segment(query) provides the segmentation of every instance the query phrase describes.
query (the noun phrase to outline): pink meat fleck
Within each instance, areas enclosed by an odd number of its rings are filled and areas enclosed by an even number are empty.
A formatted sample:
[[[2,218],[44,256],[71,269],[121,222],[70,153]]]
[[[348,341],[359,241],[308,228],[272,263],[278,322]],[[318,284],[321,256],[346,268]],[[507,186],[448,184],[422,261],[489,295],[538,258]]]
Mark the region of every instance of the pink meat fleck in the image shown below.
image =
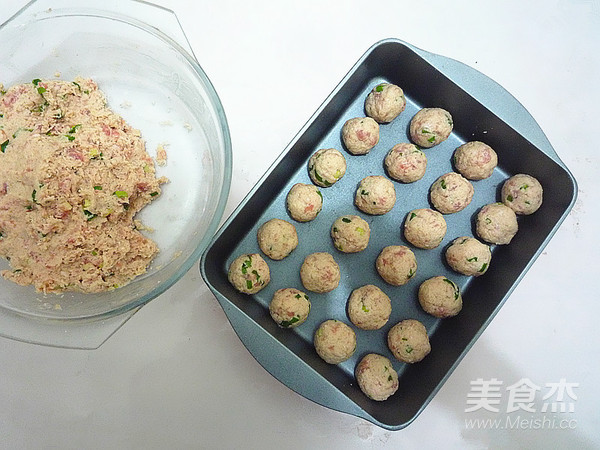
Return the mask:
[[[61,180],[59,184],[59,188],[61,192],[67,193],[71,191],[71,188],[72,182],[70,178],[66,178],[66,179]]]
[[[371,135],[372,134],[363,130],[358,130],[356,134],[357,134],[358,139],[362,141],[365,141],[369,139]]]
[[[119,131],[105,124],[103,124],[102,127],[103,132],[108,136],[118,137],[120,135]]]
[[[18,99],[21,95],[27,91],[27,87],[25,86],[19,86],[19,87],[11,91],[4,96],[3,100],[2,100],[5,106],[12,106]]]
[[[68,156],[73,159],[79,160],[80,161],[84,161],[84,157],[83,156],[82,151],[76,148],[69,148],[67,151]]]
[[[140,184],[139,182],[136,186],[137,189],[142,192],[146,192],[149,188],[150,187],[148,183],[142,182]]]
[[[488,149],[484,149],[480,155],[478,162],[482,165],[486,164],[487,163],[491,160],[491,154]]]

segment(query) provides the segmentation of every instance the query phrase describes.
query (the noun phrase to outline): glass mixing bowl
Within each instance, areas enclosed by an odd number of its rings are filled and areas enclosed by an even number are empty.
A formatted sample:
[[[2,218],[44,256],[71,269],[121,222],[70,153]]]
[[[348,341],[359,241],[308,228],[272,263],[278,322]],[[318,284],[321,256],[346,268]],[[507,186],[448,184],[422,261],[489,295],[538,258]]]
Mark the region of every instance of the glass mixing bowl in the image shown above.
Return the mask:
[[[145,233],[158,244],[160,251],[146,273],[125,286],[108,292],[95,294],[65,293],[60,295],[37,293],[33,287],[19,286],[0,277],[0,334],[6,337],[48,345],[81,348],[96,348],[141,306],[162,293],[180,279],[198,259],[214,233],[222,216],[231,180],[231,145],[225,113],[214,89],[196,60],[174,13],[161,7],[134,0],[34,0],[0,27],[0,81],[5,87],[39,78],[70,80],[77,76],[93,78],[106,96],[110,107],[141,133],[152,157],[160,144],[167,150],[167,165],[157,167],[157,176],[167,176],[170,182],[164,185],[162,196],[142,210],[137,218],[154,231]],[[1,259],[0,270],[9,268],[8,261]]]

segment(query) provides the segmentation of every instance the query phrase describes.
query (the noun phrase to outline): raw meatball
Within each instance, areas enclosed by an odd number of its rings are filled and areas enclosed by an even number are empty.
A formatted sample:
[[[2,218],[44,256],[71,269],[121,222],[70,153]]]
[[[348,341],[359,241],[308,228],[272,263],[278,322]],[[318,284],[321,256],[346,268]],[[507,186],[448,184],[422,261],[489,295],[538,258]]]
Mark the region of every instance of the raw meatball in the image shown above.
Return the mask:
[[[404,236],[410,243],[419,248],[428,249],[432,249],[438,246],[442,241],[446,233],[447,227],[446,222],[442,214],[431,209],[418,209],[410,211],[407,216],[404,225]]]
[[[322,208],[323,202],[322,194],[316,186],[309,184],[297,183],[290,189],[286,200],[288,211],[293,219],[300,222],[307,222],[316,218]]]
[[[508,179],[503,185],[501,193],[502,202],[511,208],[516,214],[525,215],[531,214],[538,210],[542,203],[543,195],[543,188],[537,179],[527,174],[517,174]]]
[[[230,265],[228,273],[228,281],[239,291],[246,294],[255,294],[265,287],[270,282],[270,271],[268,265],[258,253],[252,254],[244,254],[235,259]]]
[[[398,116],[405,109],[406,103],[403,91],[401,88],[393,84],[385,83],[381,83],[372,89],[365,101],[365,110],[367,115],[380,123],[385,123],[390,122]]]
[[[482,207],[477,216],[476,223],[476,231],[478,236],[486,242],[494,244],[509,244],[512,239],[518,231],[518,226],[516,214],[512,209],[502,203],[495,203],[486,205]]]
[[[432,185],[430,189],[430,198],[433,205],[437,210],[444,214],[449,214],[458,212],[464,209],[471,201],[474,193],[474,189],[471,183],[461,175],[454,172],[450,172],[439,177]]]
[[[454,163],[457,170],[466,178],[472,180],[481,180],[490,177],[498,162],[497,154],[491,147],[484,143],[479,141],[472,141],[459,146],[454,153]]]
[[[354,155],[361,155],[366,154],[379,142],[379,125],[372,117],[358,117],[347,120],[342,128],[342,139],[347,150]]]
[[[418,296],[419,302],[425,312],[439,318],[445,318],[457,315],[462,310],[462,298],[459,288],[454,282],[443,276],[436,276],[425,281],[419,286]]]
[[[452,132],[453,126],[453,120],[451,114],[446,110],[439,108],[424,108],[415,114],[410,123],[410,136],[412,141],[421,147],[428,148],[432,147],[446,140]]]
[[[422,178],[425,173],[427,165],[427,158],[424,152],[419,149],[416,145],[408,143],[401,143],[396,145],[390,150],[385,159],[385,165],[388,175],[394,179],[406,183],[412,183]]]
[[[355,215],[345,215],[338,218],[333,224],[331,230],[331,235],[335,247],[339,250],[346,253],[355,253],[363,250],[368,246],[370,235],[370,228],[368,223],[360,217]]]
[[[387,283],[398,286],[406,284],[415,274],[417,269],[417,263],[415,255],[408,247],[400,245],[401,246],[388,246],[383,249],[376,260],[376,267],[379,274]]]
[[[330,319],[322,323],[316,331],[314,337],[314,342],[315,348],[319,356],[326,362],[330,364],[338,364],[350,358],[356,349],[356,336],[352,328],[344,323],[334,319]]]
[[[452,269],[461,274],[472,276],[478,276],[482,275],[488,270],[491,260],[491,251],[488,245],[484,244],[472,237],[463,236],[454,240],[445,253],[446,260]]]
[[[373,285],[366,285],[354,290],[349,299],[347,309],[351,322],[359,328],[366,330],[374,330],[379,329],[386,324],[390,316],[392,309],[390,298],[379,288]]]
[[[422,323],[414,319],[407,319],[400,322],[390,329],[387,336],[388,346],[394,357],[401,361],[408,363],[415,363],[420,361],[429,354],[431,348],[426,329]]]
[[[311,291],[319,293],[323,293],[331,291],[338,286],[341,276],[339,267],[331,254],[324,252],[310,254],[306,257],[300,269],[300,274],[302,282],[305,288]]]
[[[321,149],[314,153],[311,157],[308,164],[309,174],[312,181],[316,184],[322,187],[327,187],[331,186],[344,176],[347,167],[345,159],[341,152],[332,148],[327,149]]]
[[[397,372],[394,369],[389,359],[379,354],[372,353],[366,355],[358,364],[355,371],[357,382],[360,388],[370,399],[378,401],[384,401],[396,392],[399,385]]]
[[[303,292],[297,289],[291,288],[278,289],[274,294],[269,306],[269,312],[274,321],[282,328],[292,328],[301,325],[307,318],[310,312],[311,304],[307,295]]]
[[[272,219],[262,224],[257,233],[257,238],[260,249],[270,258],[274,260],[280,260],[288,256],[298,245],[298,236],[294,225],[284,220],[278,219]]]
[[[396,194],[393,183],[384,176],[377,175],[375,176],[369,176],[361,180],[355,195],[355,203],[358,208],[367,214],[380,215],[387,213],[392,209],[396,201]]]

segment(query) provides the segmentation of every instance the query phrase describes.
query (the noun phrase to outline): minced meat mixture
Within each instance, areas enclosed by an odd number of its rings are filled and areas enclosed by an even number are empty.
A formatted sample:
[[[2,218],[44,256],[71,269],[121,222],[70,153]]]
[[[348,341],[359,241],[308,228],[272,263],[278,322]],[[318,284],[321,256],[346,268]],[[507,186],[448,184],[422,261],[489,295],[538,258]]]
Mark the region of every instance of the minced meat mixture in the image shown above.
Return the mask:
[[[9,259],[11,269],[1,272],[4,277],[22,285],[34,285],[37,290],[45,292],[78,291],[92,293],[120,287],[145,271],[158,250],[156,243],[141,234],[135,227],[134,217],[138,211],[161,194],[160,186],[166,179],[156,177],[154,163],[146,151],[140,133],[107,107],[105,97],[92,79],[76,78],[74,82],[58,80],[34,80],[30,83],[13,86],[6,90],[0,84],[0,256]]]

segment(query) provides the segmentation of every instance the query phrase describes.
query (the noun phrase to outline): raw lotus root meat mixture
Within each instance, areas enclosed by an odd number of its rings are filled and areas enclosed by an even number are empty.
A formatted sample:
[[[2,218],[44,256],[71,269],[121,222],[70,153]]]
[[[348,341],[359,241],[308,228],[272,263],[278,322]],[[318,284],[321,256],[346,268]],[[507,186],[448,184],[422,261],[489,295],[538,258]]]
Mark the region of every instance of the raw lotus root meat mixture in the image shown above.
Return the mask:
[[[89,293],[104,291],[122,286],[144,272],[158,251],[157,244],[136,230],[135,214],[161,194],[160,185],[168,181],[165,177],[157,178],[153,161],[146,151],[144,142],[139,132],[108,108],[104,95],[92,79],[76,78],[74,82],[58,80],[34,80],[30,83],[13,86],[6,90],[0,84],[0,256],[9,259],[11,268],[2,272],[3,277],[22,285],[34,285],[37,290],[45,292],[80,291]]]

